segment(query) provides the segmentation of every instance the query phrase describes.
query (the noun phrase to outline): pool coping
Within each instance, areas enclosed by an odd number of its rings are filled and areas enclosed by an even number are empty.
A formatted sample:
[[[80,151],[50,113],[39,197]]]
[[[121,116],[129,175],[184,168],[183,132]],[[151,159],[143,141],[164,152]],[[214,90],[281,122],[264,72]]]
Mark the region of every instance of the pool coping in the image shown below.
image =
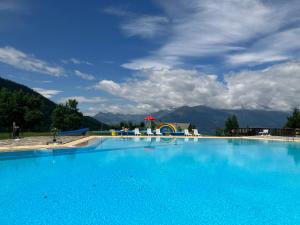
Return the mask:
[[[213,136],[135,136],[131,135],[115,136],[99,136],[91,135],[93,136],[89,136],[81,138],[80,139],[63,144],[36,145],[16,146],[7,146],[1,147],[0,145],[0,153],[3,152],[9,152],[26,151],[36,149],[42,150],[74,148],[84,146],[88,144],[90,142],[94,140],[106,138],[159,138],[157,137],[164,138],[176,138],[183,139],[187,138],[192,139],[196,138],[199,139],[235,139],[258,140],[270,141],[293,142],[300,142],[300,138],[299,137],[293,138],[295,137],[288,137],[266,136],[249,136],[231,137],[225,136],[227,137]]]

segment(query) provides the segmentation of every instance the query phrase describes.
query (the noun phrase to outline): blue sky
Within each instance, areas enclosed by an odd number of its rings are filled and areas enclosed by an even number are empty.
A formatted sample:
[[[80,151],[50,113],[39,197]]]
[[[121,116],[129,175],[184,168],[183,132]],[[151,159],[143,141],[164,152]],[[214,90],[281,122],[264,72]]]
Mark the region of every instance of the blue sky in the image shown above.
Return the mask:
[[[229,0],[225,1],[194,0],[136,1],[80,1],[46,0],[42,1],[32,0],[1,0],[0,8],[0,76],[26,85],[57,102],[62,102],[69,98],[75,98],[79,101],[81,110],[90,116],[98,112],[135,113],[149,112],[183,106],[205,105],[217,108],[283,110],[289,110],[294,106],[300,107],[300,66],[299,62],[300,50],[300,1]]]

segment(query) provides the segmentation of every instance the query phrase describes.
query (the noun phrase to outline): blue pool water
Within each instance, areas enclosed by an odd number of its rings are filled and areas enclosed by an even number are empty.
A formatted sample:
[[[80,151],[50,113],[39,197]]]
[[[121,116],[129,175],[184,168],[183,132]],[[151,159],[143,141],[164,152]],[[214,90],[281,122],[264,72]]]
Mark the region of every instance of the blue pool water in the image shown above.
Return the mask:
[[[226,225],[237,224],[266,224],[291,225],[300,224],[300,143],[273,142],[245,140],[207,139],[194,140],[174,139],[107,139],[98,141],[87,147],[68,150],[59,150],[43,152],[37,150],[23,153],[0,153],[0,225],[70,224],[74,225],[109,224],[131,225],[154,224],[222,224]]]

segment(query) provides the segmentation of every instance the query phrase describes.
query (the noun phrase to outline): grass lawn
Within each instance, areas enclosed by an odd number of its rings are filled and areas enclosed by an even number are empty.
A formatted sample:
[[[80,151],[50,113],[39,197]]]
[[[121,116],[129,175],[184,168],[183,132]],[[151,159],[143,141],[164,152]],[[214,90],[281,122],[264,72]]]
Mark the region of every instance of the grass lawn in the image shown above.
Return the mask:
[[[21,132],[20,134],[21,138],[26,137],[42,136],[52,136],[51,132]],[[7,139],[11,138],[11,133],[7,132],[0,132],[0,139]]]

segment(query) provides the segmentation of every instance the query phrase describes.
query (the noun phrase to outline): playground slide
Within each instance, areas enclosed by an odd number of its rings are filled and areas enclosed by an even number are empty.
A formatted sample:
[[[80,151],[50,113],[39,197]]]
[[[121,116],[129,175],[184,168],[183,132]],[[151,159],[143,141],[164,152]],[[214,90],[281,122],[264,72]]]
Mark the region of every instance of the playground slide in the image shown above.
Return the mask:
[[[58,132],[58,134],[56,135],[60,136],[64,136],[75,135],[85,135],[89,130],[89,128],[83,128],[81,129],[69,131]]]

